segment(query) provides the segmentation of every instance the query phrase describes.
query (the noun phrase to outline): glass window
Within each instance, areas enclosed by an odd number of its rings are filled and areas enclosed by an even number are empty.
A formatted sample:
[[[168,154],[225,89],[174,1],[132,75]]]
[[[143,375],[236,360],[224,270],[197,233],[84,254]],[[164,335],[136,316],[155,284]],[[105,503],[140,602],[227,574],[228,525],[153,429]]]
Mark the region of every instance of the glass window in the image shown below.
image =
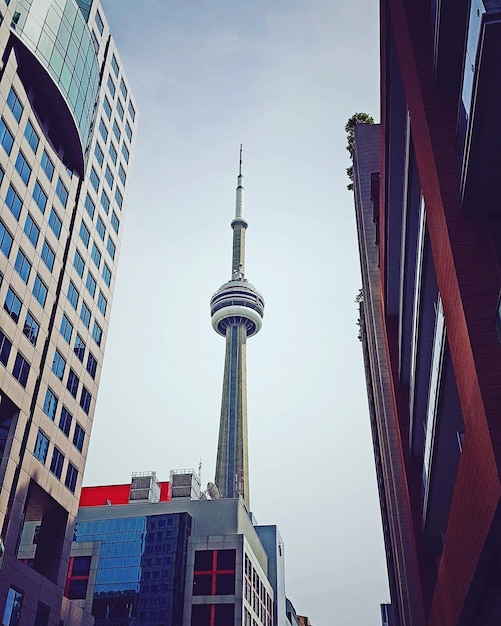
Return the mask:
[[[127,120],[125,127],[125,131],[129,141],[130,143],[132,140],[132,129],[128,121]]]
[[[118,78],[119,70],[119,68],[118,63],[114,54],[112,56],[111,65],[116,77]]]
[[[105,297],[102,292],[100,290],[97,303],[98,307],[104,317],[106,315],[107,305],[107,301]]]
[[[21,277],[24,283],[27,283],[28,281],[31,269],[31,265],[24,253],[19,249],[16,259],[14,267]]]
[[[90,393],[86,388],[85,386],[82,386],[82,390],[80,400],[80,405],[86,414],[88,414],[90,409],[91,397]]]
[[[78,473],[78,469],[69,462],[68,463],[67,471],[65,481],[65,485],[71,492],[75,491]]]
[[[62,225],[62,223],[60,219],[54,209],[52,207],[48,222],[50,227],[53,231],[57,239],[59,239]]]
[[[55,258],[55,254],[54,252],[46,240],[45,239],[43,244],[41,257],[44,262],[50,271],[52,271],[54,264]]]
[[[48,626],[49,622],[50,615],[50,611],[49,607],[38,601],[36,616],[35,614],[35,620],[33,626]]]
[[[68,196],[68,191],[66,187],[60,178],[58,178],[58,181],[56,187],[56,194],[60,200],[62,205],[66,208],[67,204]]]
[[[0,120],[0,141],[6,153],[10,155],[12,149],[13,141],[13,136],[2,117]]]
[[[125,170],[122,165],[123,164],[120,164],[119,169],[119,177],[123,185],[125,186],[126,182],[126,174]]]
[[[54,355],[52,366],[52,372],[61,380],[63,379],[64,371],[65,370],[66,362],[64,358],[56,348]]]
[[[39,137],[34,129],[30,120],[28,120],[26,126],[24,135],[33,151],[36,153],[39,143]]]
[[[31,174],[31,168],[28,163],[26,159],[21,151],[19,151],[16,161],[15,166],[16,171],[18,172],[25,185],[27,185]]]
[[[92,332],[92,337],[98,346],[102,345],[101,344],[102,338],[102,330],[95,320]]]
[[[41,164],[42,168],[46,175],[50,182],[51,181],[52,181],[54,170],[54,166],[46,151],[44,149],[41,160]]]
[[[135,119],[135,109],[131,101],[130,100],[128,107],[129,111],[132,121],[136,120]]]
[[[93,243],[91,254],[91,257],[95,264],[98,269],[99,269],[101,261],[101,254],[97,247],[95,243]]]
[[[105,172],[105,179],[110,189],[112,189],[114,181],[113,175],[109,166],[107,164]]]
[[[79,383],[80,382],[78,377],[72,368],[70,368],[67,381],[67,388],[71,395],[76,398],[78,389]]]
[[[122,78],[120,82],[120,89],[123,96],[126,101],[127,99],[127,89],[124,81],[123,78]]]
[[[117,186],[115,189],[115,199],[120,209],[122,209],[123,201],[123,196]]]
[[[57,478],[61,477],[64,460],[64,456],[58,448],[54,447],[53,452],[52,458],[50,466],[50,470]]]
[[[80,452],[81,450],[82,452],[85,435],[85,432],[83,428],[77,423],[76,422],[75,427],[73,439],[73,443],[77,448]]]
[[[124,116],[124,108],[120,98],[119,98],[117,102],[117,112],[121,120],[123,120]]]
[[[90,323],[91,313],[85,302],[82,302],[80,314],[80,318],[86,327],[89,328]]]
[[[83,362],[84,355],[86,346],[84,342],[77,332],[77,334],[75,340],[74,348],[74,352],[79,360]]]
[[[33,290],[33,294],[36,298],[42,307],[44,307],[46,299],[47,293],[47,287],[38,274],[37,275],[34,283]]]
[[[21,305],[21,301],[11,288],[9,287],[7,292],[6,297],[4,304],[4,308],[8,313],[13,320],[17,323],[19,319],[22,303]]]
[[[12,342],[6,337],[4,333],[0,329],[0,362],[6,367],[10,353],[10,351],[12,346]]]
[[[46,394],[44,403],[43,408],[44,413],[51,419],[54,420],[55,415],[57,410],[58,400],[57,396],[54,393],[50,388],[47,388]]]
[[[15,361],[13,369],[13,374],[14,378],[18,381],[23,388],[26,387],[27,382],[30,369],[30,364],[18,351]]]
[[[92,29],[91,34],[92,42],[96,53],[100,52],[99,51],[99,43],[98,38],[94,31]]]
[[[80,277],[83,277],[83,273],[85,265],[84,261],[77,249],[75,253],[73,265],[77,272]]]
[[[15,91],[11,86],[7,99],[7,103],[13,114],[17,122],[19,122],[23,111],[23,107]]]
[[[115,232],[118,234],[119,228],[119,220],[115,212],[113,210],[111,218],[111,224]]]
[[[103,106],[104,110],[109,120],[111,120],[111,116],[112,110],[111,106],[107,97],[106,96],[104,97]]]
[[[82,220],[80,227],[79,234],[80,238],[84,244],[85,248],[87,248],[89,244],[90,237],[90,233],[84,222]]]
[[[90,271],[88,271],[86,281],[86,287],[93,299],[96,289],[96,282]]]
[[[99,126],[99,130],[102,137],[105,143],[107,142],[108,135],[108,131],[105,123],[104,122],[103,118],[101,118],[100,121]]]
[[[104,158],[104,154],[98,142],[96,142],[94,153],[97,160],[100,166],[104,165],[103,164]]]
[[[110,74],[108,77],[107,84],[109,90],[112,97],[113,99],[115,96],[116,90],[116,86]]]
[[[63,315],[60,328],[60,332],[68,344],[70,343],[71,337],[73,331],[73,327],[71,323],[64,313]]]
[[[123,144],[122,142],[122,153],[127,163],[129,162],[129,158],[130,154],[128,149],[124,142]]]
[[[116,165],[118,156],[117,150],[113,142],[114,141],[111,141],[109,147],[109,153],[114,164]]]
[[[94,215],[95,209],[95,205],[88,193],[87,193],[84,205],[88,214],[92,220]]]
[[[66,436],[69,436],[69,434],[71,427],[72,420],[72,416],[68,409],[63,405],[61,412],[59,423],[59,427]]]
[[[19,196],[10,183],[6,196],[6,201],[5,199],[6,204],[9,208],[16,219],[18,219],[21,211],[22,206],[22,202]]]
[[[29,310],[26,315],[25,322],[23,329],[24,334],[33,345],[36,345],[37,337],[38,337],[39,329],[40,328],[38,323],[32,315]]]
[[[34,247],[36,247],[38,242],[39,232],[40,232],[38,227],[31,216],[28,212],[26,219],[24,228],[24,232]]]
[[[99,215],[96,222],[96,229],[100,238],[104,241],[106,229],[103,221]]]
[[[70,281],[68,287],[67,298],[69,301],[72,307],[76,310],[78,302],[79,297],[79,293],[77,289],[72,281]]]
[[[37,436],[34,452],[34,456],[44,465],[47,455],[49,441],[45,434],[39,429]]]
[[[116,120],[114,120],[113,127],[113,132],[118,142],[120,142],[121,134],[119,126]]]
[[[0,223],[0,248],[4,255],[8,258],[10,254],[13,239],[9,232],[1,220]]]
[[[38,206],[42,213],[44,213],[47,201],[47,196],[40,184],[38,180],[37,180],[34,187],[32,194],[33,198]]]
[[[89,351],[86,367],[87,371],[94,380],[95,376],[97,368],[97,361],[91,353]]]
[[[91,171],[89,179],[93,188],[97,192],[99,185],[99,178],[94,168],[92,167],[91,166]]]
[[[108,237],[107,246],[107,250],[110,255],[110,256],[113,260],[115,257],[116,247],[114,243],[111,239],[112,238]]]
[[[101,204],[107,214],[109,213],[110,203],[109,197],[103,189],[101,193]]]
[[[95,18],[95,22],[101,35],[103,34],[104,26],[102,19],[100,15],[99,11],[96,11]]]
[[[2,621],[2,626],[18,626],[20,623],[20,617],[22,604],[24,596],[21,592],[11,587],[8,592],[6,604]]]
[[[112,278],[111,272],[109,268],[105,262],[103,268],[102,272],[102,276],[107,286],[109,287],[111,282],[111,276]]]

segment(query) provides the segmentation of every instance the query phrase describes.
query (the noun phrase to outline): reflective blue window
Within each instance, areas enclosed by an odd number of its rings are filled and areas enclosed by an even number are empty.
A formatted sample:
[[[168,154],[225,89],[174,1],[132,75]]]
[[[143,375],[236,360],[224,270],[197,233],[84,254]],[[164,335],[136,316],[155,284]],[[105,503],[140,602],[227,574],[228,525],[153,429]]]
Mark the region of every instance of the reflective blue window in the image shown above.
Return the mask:
[[[101,344],[102,338],[102,330],[98,323],[95,320],[92,332],[92,337],[98,346],[102,345]]]
[[[74,352],[79,360],[82,362],[84,357],[86,347],[84,342],[77,332],[77,334],[75,340],[74,348]]]
[[[37,436],[34,452],[34,456],[43,464],[45,463],[47,457],[47,453],[49,444],[49,440],[43,432],[39,430]]]
[[[117,186],[115,190],[115,199],[120,209],[122,209],[123,201],[123,196]]]
[[[22,202],[19,196],[10,183],[6,196],[5,203],[9,208],[16,219],[18,219],[21,211],[22,206]]]
[[[133,122],[135,119],[135,109],[131,101],[130,100],[128,108],[130,116]]]
[[[23,111],[23,107],[15,91],[11,86],[7,99],[7,103],[13,114],[17,122],[19,122]]]
[[[22,152],[20,151],[18,154],[15,165],[15,168],[19,174],[25,185],[27,185],[31,174],[31,168],[29,165]]]
[[[42,249],[41,257],[44,262],[50,271],[52,271],[54,264],[55,258],[55,254],[46,239],[44,242]]]
[[[23,333],[28,339],[32,345],[36,345],[36,343],[40,327],[38,323],[32,315],[29,310],[26,315],[25,322],[23,329]]]
[[[71,304],[72,308],[76,310],[78,302],[79,297],[79,293],[77,289],[72,281],[70,281],[68,287],[67,298]]]
[[[60,219],[54,209],[52,207],[48,222],[50,226],[57,238],[58,240],[61,232],[62,223]]]
[[[104,97],[103,106],[104,110],[109,120],[111,119],[112,108],[107,97],[106,96]]]
[[[86,327],[89,328],[90,323],[91,313],[85,302],[82,302],[80,314],[80,318]]]
[[[52,372],[61,380],[62,380],[64,373],[66,362],[64,358],[57,349],[55,351],[52,366]]]
[[[108,237],[107,246],[107,250],[110,255],[110,256],[113,260],[115,257],[116,247],[114,243],[111,239],[112,238]]]
[[[0,223],[0,249],[7,258],[9,257],[13,240],[13,239],[9,232],[1,220]]]
[[[90,239],[90,233],[84,222],[82,221],[80,226],[79,235],[86,249],[88,247]]]
[[[94,168],[92,166],[91,168],[91,172],[89,178],[91,184],[95,191],[97,192],[99,185],[99,178]]]
[[[75,427],[73,439],[73,443],[77,448],[80,452],[81,450],[82,452],[85,435],[85,432],[83,428],[77,423],[76,422]]]
[[[130,143],[132,140],[132,130],[130,125],[128,121],[127,120],[125,127],[126,134]]]
[[[115,232],[118,234],[119,228],[119,220],[115,212],[113,210],[111,218],[111,224]]]
[[[102,137],[105,143],[107,142],[108,134],[108,130],[105,124],[103,119],[101,117],[99,125],[99,130]]]
[[[57,183],[56,190],[56,194],[60,200],[64,208],[65,207],[66,208],[68,197],[68,191],[66,187],[60,178],[59,178]]]
[[[109,197],[108,197],[106,193],[103,188],[101,195],[101,197],[100,201],[102,206],[107,214],[109,213],[110,203]]]
[[[101,166],[103,165],[104,157],[103,151],[102,150],[98,142],[96,142],[94,153],[99,164]]]
[[[71,323],[64,313],[63,314],[61,323],[60,332],[63,337],[68,344],[70,343],[71,337],[73,331],[73,327]]]
[[[39,229],[37,225],[34,221],[31,215],[28,212],[26,219],[24,228],[24,232],[34,247],[38,246],[37,245],[39,234]]]
[[[113,132],[118,142],[120,142],[121,134],[119,126],[116,120],[114,120],[113,125]]]
[[[112,140],[110,143],[109,149],[109,153],[114,164],[116,165],[117,161],[118,155],[116,148]]]
[[[101,254],[97,247],[95,243],[93,243],[91,254],[91,257],[94,263],[98,269],[99,269],[101,261]]]
[[[50,182],[52,180],[54,172],[54,166],[46,151],[44,149],[41,160],[41,164],[42,168],[46,175]]]
[[[65,481],[65,485],[72,493],[75,491],[78,473],[78,469],[69,462],[68,463],[67,471]]]
[[[114,74],[118,79],[119,69],[118,63],[114,54],[112,56],[111,64]]]
[[[122,143],[122,153],[127,163],[129,162],[129,155],[130,157],[129,151],[125,143]]]
[[[53,392],[49,387],[46,392],[43,408],[44,413],[51,419],[54,420],[55,415],[57,410],[58,399],[54,392]]]
[[[111,280],[112,275],[110,270],[106,263],[105,262],[103,268],[102,272],[102,276],[105,282],[108,287],[110,286]]]
[[[102,19],[99,13],[99,11],[96,11],[95,20],[95,22],[101,35],[103,34],[104,26]]]
[[[104,241],[106,229],[103,221],[99,215],[96,222],[96,229],[101,239]]]
[[[4,304],[4,308],[13,320],[17,323],[19,319],[22,304],[20,299],[18,297],[14,292],[10,286],[7,291],[6,298]]]
[[[103,316],[107,315],[106,314],[107,306],[107,301],[105,297],[101,291],[100,290],[98,297],[97,305]]]
[[[77,249],[75,253],[73,265],[77,272],[80,277],[82,278],[85,265],[84,261]]]
[[[89,214],[90,218],[93,219],[95,209],[95,205],[91,198],[90,197],[87,193],[84,205],[88,214]]]
[[[6,367],[10,353],[10,351],[12,346],[12,342],[6,337],[4,333],[0,329],[0,362]]]
[[[96,282],[90,271],[88,271],[86,281],[86,287],[93,299],[96,289]]]
[[[72,421],[72,415],[65,406],[62,406],[61,413],[59,423],[59,427],[63,433],[68,437],[70,432]]]
[[[116,90],[115,84],[112,78],[111,79],[111,75],[108,76],[107,85],[111,95],[114,99],[115,96]]]
[[[40,184],[38,180],[37,180],[34,187],[32,194],[34,200],[42,213],[44,213],[46,207],[47,201],[47,196]]]
[[[57,478],[61,477],[64,460],[64,456],[58,448],[54,447],[53,454],[50,466],[50,470]]]
[[[34,283],[33,290],[33,294],[36,298],[42,307],[44,307],[46,299],[47,293],[47,287],[38,274],[37,275]]]
[[[110,189],[112,189],[114,180],[113,177],[111,170],[107,164],[105,172],[105,179]]]
[[[6,153],[10,155],[12,149],[13,141],[13,136],[2,117],[0,120],[0,141]]]
[[[117,112],[121,120],[123,120],[124,116],[124,108],[120,99],[120,97],[117,102]]]
[[[33,151],[36,153],[39,143],[39,137],[34,129],[30,120],[28,120],[26,126],[24,135]]]
[[[69,372],[66,386],[71,395],[76,398],[79,384],[79,379],[74,370],[71,367]]]
[[[88,414],[90,409],[91,399],[91,395],[89,391],[87,390],[85,386],[82,386],[82,390],[80,400],[80,405],[86,414]]]
[[[22,279],[24,283],[27,283],[28,281],[31,269],[31,265],[27,258],[21,250],[19,250],[16,259],[14,267],[19,274]]]
[[[89,351],[86,367],[87,371],[94,380],[95,376],[97,368],[97,361],[91,353]]]
[[[126,173],[122,165],[123,164],[120,164],[119,169],[119,177],[123,185],[125,186],[126,180]]]

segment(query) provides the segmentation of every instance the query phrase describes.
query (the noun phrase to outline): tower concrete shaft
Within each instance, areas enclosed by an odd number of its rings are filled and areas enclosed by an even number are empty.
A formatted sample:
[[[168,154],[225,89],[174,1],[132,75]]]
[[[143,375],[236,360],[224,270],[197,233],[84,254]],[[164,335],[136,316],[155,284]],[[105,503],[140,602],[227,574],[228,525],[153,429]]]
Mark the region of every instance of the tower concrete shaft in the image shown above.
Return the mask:
[[[226,338],[226,348],[218,448],[215,481],[221,495],[226,498],[241,498],[248,509],[250,505],[249,492],[247,420],[246,343],[248,338],[257,333],[261,329],[264,310],[264,301],[261,295],[244,277],[245,255],[245,234],[247,223],[243,215],[244,190],[241,169],[242,160],[240,151],[240,165],[237,183],[235,217],[231,224],[233,231],[232,275],[230,281],[224,284],[213,296],[211,300],[212,325],[216,332]]]

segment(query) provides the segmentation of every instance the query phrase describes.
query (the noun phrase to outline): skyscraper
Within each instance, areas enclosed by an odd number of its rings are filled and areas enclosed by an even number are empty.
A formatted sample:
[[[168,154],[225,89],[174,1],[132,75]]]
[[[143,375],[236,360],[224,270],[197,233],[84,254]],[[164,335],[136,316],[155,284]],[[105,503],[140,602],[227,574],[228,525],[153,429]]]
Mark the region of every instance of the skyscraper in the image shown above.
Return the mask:
[[[3,624],[58,624],[75,518],[101,372],[123,224],[126,182],[136,130],[135,102],[98,0],[20,0],[3,3],[0,27],[1,68],[0,75],[0,289],[0,530],[5,549],[0,572],[0,614]],[[24,534],[33,531],[35,550],[30,556],[23,553]]]
[[[401,626],[481,626],[501,623],[501,448],[500,444],[501,392],[501,271],[500,119],[497,114],[501,101],[498,72],[501,66],[500,7],[496,2],[381,0],[381,127],[361,126],[355,130],[354,184],[363,284],[361,326],[392,603],[385,615]]]
[[[261,329],[264,310],[264,301],[261,295],[244,277],[245,255],[245,234],[248,224],[244,217],[244,192],[242,170],[242,148],[240,148],[240,164],[237,182],[235,219],[231,222],[233,233],[232,277],[212,297],[210,303],[213,329],[219,334],[226,337],[226,350],[215,482],[221,495],[226,498],[242,498],[249,511],[249,497],[246,381],[246,341]]]

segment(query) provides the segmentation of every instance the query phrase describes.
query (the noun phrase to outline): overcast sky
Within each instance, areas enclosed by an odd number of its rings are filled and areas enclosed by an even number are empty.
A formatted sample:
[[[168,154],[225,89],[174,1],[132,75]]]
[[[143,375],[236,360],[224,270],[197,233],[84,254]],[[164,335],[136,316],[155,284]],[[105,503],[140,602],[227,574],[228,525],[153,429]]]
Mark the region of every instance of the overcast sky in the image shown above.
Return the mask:
[[[244,144],[247,231],[246,276],[266,298],[264,329],[248,342],[248,411],[251,508],[260,524],[278,524],[286,546],[287,593],[299,614],[308,615],[315,626],[368,626],[380,623],[379,603],[389,600],[361,350],[357,335],[355,298],[361,285],[352,193],[347,191],[345,168],[349,165],[344,126],[351,114],[360,110],[379,118],[378,1],[339,2],[324,0],[103,0],[103,5],[139,106],[139,129],[130,180],[127,213],[109,335],[84,484],[126,483],[134,471],[156,470],[160,480],[168,480],[170,469],[202,466],[202,484],[214,479],[225,341],[211,329],[209,307],[210,295],[230,278],[232,230],[239,145]]]

